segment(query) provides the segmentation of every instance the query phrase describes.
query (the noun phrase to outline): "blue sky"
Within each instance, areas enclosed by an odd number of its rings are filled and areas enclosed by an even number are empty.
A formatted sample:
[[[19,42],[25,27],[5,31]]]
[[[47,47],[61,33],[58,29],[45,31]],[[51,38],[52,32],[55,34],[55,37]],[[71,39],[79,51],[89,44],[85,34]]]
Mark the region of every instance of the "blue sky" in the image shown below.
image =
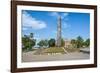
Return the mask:
[[[34,33],[34,38],[38,40],[42,39],[46,39],[55,38],[56,40],[57,26],[57,21],[58,23],[57,19],[58,15],[60,15],[62,20],[61,22],[62,24],[62,38],[67,39],[72,39],[78,37],[76,36],[80,36],[84,39],[86,39],[90,37],[90,14],[88,13],[83,13],[67,12],[55,12],[39,11],[23,10],[22,11],[22,35],[29,35],[31,32]]]

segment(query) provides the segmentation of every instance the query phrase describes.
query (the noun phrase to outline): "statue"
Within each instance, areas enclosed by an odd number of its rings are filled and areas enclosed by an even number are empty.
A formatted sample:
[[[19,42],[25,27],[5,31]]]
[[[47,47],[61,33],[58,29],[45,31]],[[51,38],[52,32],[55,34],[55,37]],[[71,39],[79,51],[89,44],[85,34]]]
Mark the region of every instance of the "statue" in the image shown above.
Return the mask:
[[[61,16],[59,14],[58,18],[57,29],[57,36],[56,45],[57,47],[61,47]]]

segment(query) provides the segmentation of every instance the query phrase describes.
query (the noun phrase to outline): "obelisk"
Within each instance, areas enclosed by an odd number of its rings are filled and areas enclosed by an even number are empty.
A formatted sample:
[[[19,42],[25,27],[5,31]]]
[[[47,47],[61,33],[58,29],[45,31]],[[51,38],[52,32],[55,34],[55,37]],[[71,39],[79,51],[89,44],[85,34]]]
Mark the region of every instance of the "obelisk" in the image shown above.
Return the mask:
[[[58,18],[57,29],[57,36],[56,45],[57,47],[61,47],[61,16],[59,14]]]

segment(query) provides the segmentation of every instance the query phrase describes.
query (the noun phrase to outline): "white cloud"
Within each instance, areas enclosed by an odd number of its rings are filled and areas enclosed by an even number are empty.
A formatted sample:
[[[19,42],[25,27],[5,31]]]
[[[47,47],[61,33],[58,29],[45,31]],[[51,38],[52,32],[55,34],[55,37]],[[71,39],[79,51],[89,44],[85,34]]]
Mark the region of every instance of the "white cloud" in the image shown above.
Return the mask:
[[[53,12],[49,15],[57,17],[59,14],[57,12]]]
[[[58,12],[53,12],[49,15],[56,17],[58,17],[60,15],[63,20],[66,16],[70,15],[66,12],[67,13],[63,13],[59,14]]]
[[[62,15],[62,19],[64,19],[67,15],[68,17],[68,13],[63,13]]]
[[[62,27],[63,28],[68,28],[72,26],[68,24],[69,23],[63,22]]]
[[[65,29],[71,27],[71,26],[72,25],[68,24],[67,20],[68,22],[68,17],[69,13],[66,12],[66,13],[52,12],[50,15],[56,17],[56,18],[60,15],[62,19],[61,23],[62,21],[62,29]],[[54,30],[53,33],[56,33]]]
[[[28,30],[28,28],[23,27],[22,30]]]
[[[30,27],[34,29],[41,29],[46,28],[46,26],[47,24],[43,21],[37,19],[31,16],[31,15],[24,11],[22,15],[22,22],[24,27]]]

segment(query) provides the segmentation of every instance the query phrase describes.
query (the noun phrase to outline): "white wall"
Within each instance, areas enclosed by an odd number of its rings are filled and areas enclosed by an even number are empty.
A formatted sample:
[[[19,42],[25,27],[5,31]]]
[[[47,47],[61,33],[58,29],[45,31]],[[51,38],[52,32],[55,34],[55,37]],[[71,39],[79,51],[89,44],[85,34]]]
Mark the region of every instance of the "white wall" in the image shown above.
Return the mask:
[[[10,0],[0,0],[0,73],[10,73]],[[100,71],[100,65],[99,67],[100,61],[100,57],[98,57],[98,67],[96,68],[77,69],[62,70],[51,71],[47,71],[35,72],[33,73],[56,73],[54,72],[59,73],[88,73],[86,72],[91,73],[99,73]],[[41,1],[52,2],[67,3],[82,4],[94,5],[98,5],[98,14],[99,12],[98,16],[98,19],[100,19],[100,3],[99,5],[100,1],[98,0],[32,0],[35,1]],[[100,44],[100,38],[98,38],[98,56],[100,56],[100,47],[99,42]],[[99,23],[100,25],[100,20],[98,20],[98,32],[100,31],[100,27]],[[98,37],[100,37],[100,33],[98,33]]]

